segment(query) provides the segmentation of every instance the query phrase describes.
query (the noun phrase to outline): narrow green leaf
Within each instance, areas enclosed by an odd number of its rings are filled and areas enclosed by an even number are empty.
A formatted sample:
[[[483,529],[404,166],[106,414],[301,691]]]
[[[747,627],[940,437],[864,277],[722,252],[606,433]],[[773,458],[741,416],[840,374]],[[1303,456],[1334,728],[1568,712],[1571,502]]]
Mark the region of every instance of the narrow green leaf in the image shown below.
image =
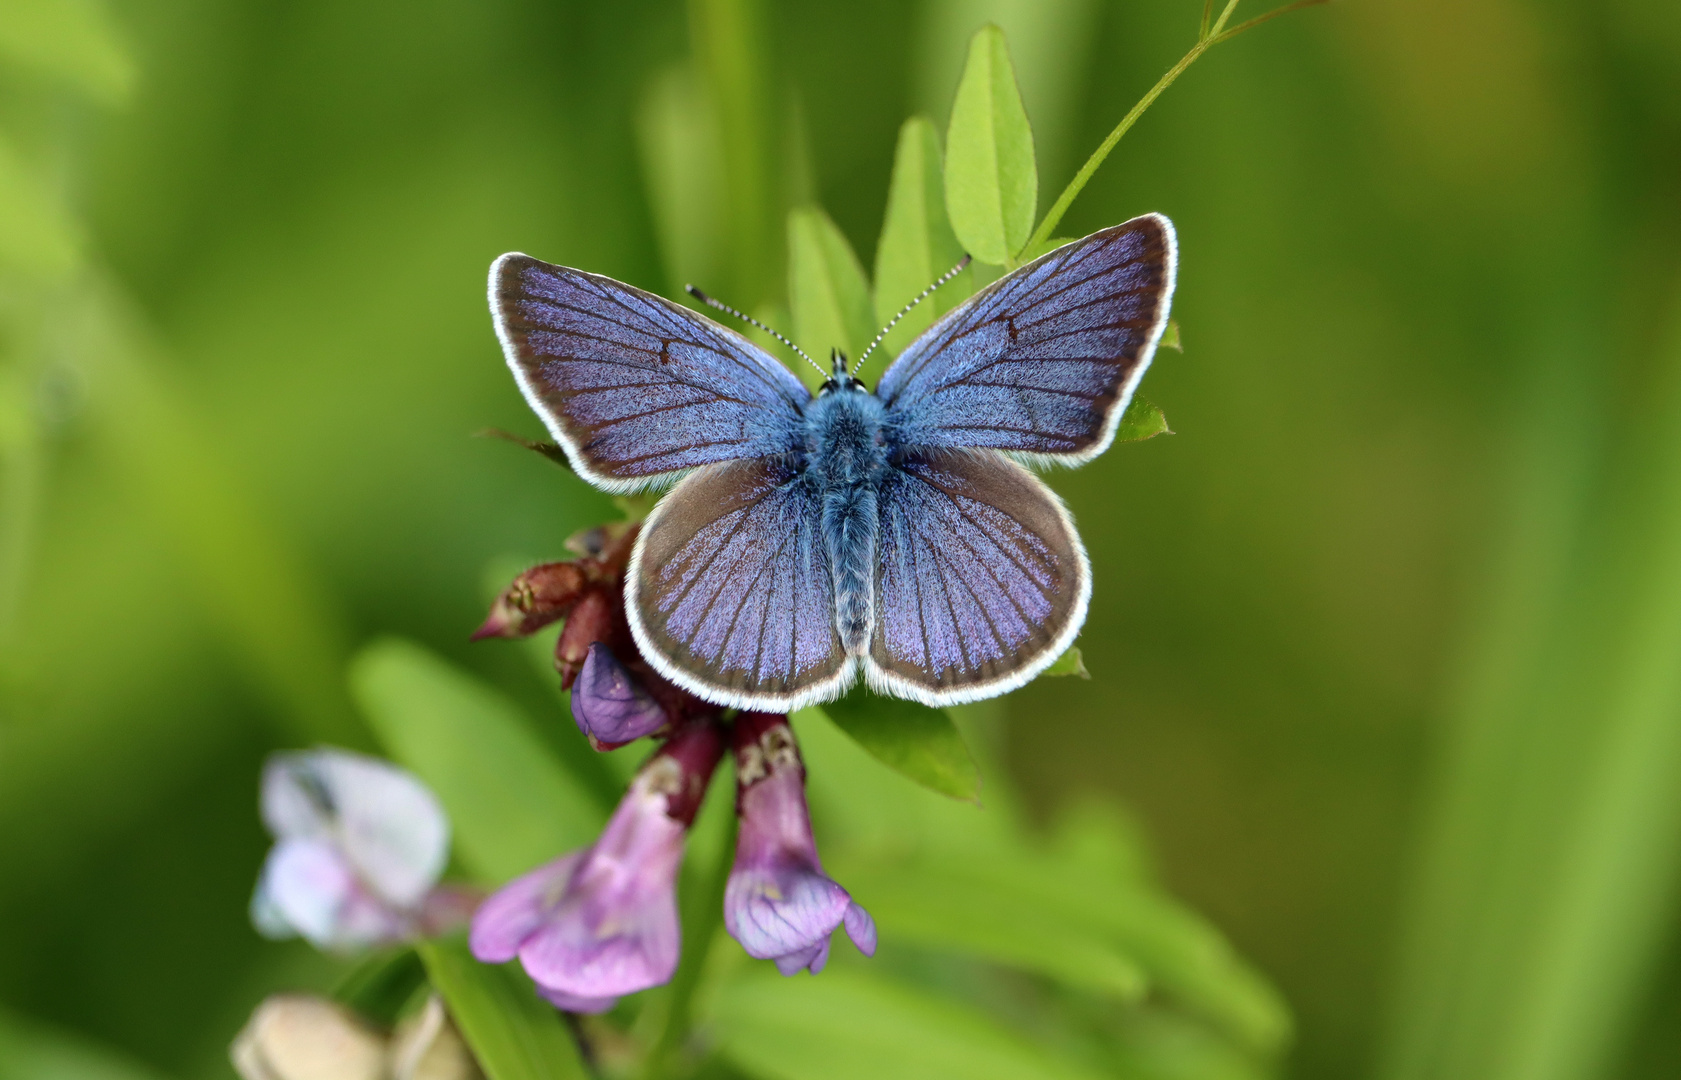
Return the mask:
[[[718,122],[711,100],[691,64],[683,64],[661,73],[649,84],[635,116],[637,146],[658,244],[673,296],[680,295],[684,286],[691,283],[711,289],[720,287],[729,243],[723,219],[725,183]]]
[[[1183,348],[1180,327],[1176,320],[1169,319],[1167,326],[1158,344],[1158,349],[1169,349],[1183,353]]]
[[[900,130],[882,231],[878,243],[875,267],[875,313],[878,326],[885,326],[896,314],[960,261],[964,253],[947,219],[940,146],[934,125],[924,116],[909,118]],[[964,271],[911,310],[884,341],[883,348],[895,355],[933,322],[937,316],[953,307],[972,292],[973,273]]]
[[[1032,132],[1019,92],[1002,30],[989,24],[974,35],[952,110],[948,129],[945,185],[948,214],[957,239],[976,259],[993,264],[1009,264],[1029,240],[1037,207],[1037,179]]]
[[[422,943],[418,948],[434,987],[442,995],[455,1022],[489,1080],[584,1080],[588,1075],[575,1042],[558,1011],[538,997],[529,979],[514,965],[487,965],[476,960],[460,937]]]
[[[82,245],[80,231],[62,201],[53,196],[46,185],[8,142],[0,139],[0,271],[8,271],[39,280],[51,280],[63,277],[75,268],[80,259]],[[0,17],[0,27],[7,21]]]
[[[822,210],[808,206],[790,211],[788,223],[789,251],[789,288],[795,340],[817,363],[827,366],[831,349],[839,348],[852,358],[859,355],[875,333],[875,317],[868,284],[862,267],[845,237]]]
[[[943,1000],[876,976],[833,967],[819,978],[789,980],[759,971],[721,987],[716,1004],[716,1027],[725,1055],[754,1075],[793,1080],[996,1080],[1077,1080],[1095,1075],[1013,1035],[996,1020],[972,1008]]]
[[[0,1010],[0,1080],[162,1080],[162,1076],[150,1067],[75,1033],[50,1027]]]
[[[1140,963],[1087,924],[1063,918],[1059,912],[1015,896],[976,888],[970,882],[916,866],[885,863],[877,856],[831,859],[833,870],[882,927],[891,928],[893,938],[966,953],[1026,972],[1042,975],[1070,986],[1133,1001],[1142,997],[1151,982]],[[1023,862],[1020,872],[1041,872],[1041,866]]]
[[[383,1025],[393,1025],[403,1007],[426,981],[426,971],[418,954],[411,948],[404,947],[377,952],[365,958],[347,973],[332,990],[332,998],[365,1018]]]
[[[471,872],[486,881],[501,882],[564,852],[591,843],[604,818],[600,808],[584,786],[568,775],[535,733],[519,707],[498,692],[414,643],[390,638],[367,647],[351,662],[351,690],[387,751],[434,789],[450,815],[457,852]]]
[[[1081,650],[1076,646],[1071,646],[1055,661],[1041,673],[1040,677],[1052,677],[1075,676],[1088,680],[1092,677],[1084,664]]]
[[[823,712],[872,756],[908,777],[939,793],[970,801],[979,801],[980,774],[957,728],[945,712],[904,700],[873,695],[859,687],[842,699],[820,706]]]
[[[1122,442],[1144,441],[1161,434],[1173,433],[1160,409],[1144,398],[1135,394],[1122,417],[1116,435],[1116,440]]]
[[[0,17],[0,59],[68,84],[104,104],[117,104],[126,98],[135,79],[135,67],[122,43],[105,5],[87,0],[8,0],[4,19]]]
[[[1019,261],[1023,263],[1032,261],[1061,247],[1073,242],[1077,238],[1065,237],[1053,237],[1042,241],[1030,243],[1023,251],[1019,257]]]
[[[1215,928],[1159,891],[1128,878],[1100,872],[1069,858],[1032,851],[1005,849],[981,860],[964,851],[928,858],[921,869],[951,887],[990,897],[1001,906],[1040,910],[1042,918],[1063,921],[1069,933],[1081,933],[1106,942],[1139,965],[1154,986],[1182,1006],[1210,1020],[1236,1040],[1261,1053],[1274,1053],[1289,1041],[1292,1025],[1290,1014],[1276,991],[1242,961]],[[870,896],[860,888],[860,901],[869,904]]]

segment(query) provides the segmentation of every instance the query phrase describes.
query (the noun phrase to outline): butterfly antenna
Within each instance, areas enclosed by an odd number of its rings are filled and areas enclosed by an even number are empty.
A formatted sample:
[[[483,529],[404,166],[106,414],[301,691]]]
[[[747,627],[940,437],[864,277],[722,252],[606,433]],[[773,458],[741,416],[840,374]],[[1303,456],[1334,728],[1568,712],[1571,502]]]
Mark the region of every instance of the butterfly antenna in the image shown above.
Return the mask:
[[[715,299],[693,285],[685,285],[685,291],[699,301],[707,305],[732,315],[760,329],[784,344],[826,376],[830,373],[814,360],[797,345],[782,334],[754,318]]]
[[[899,321],[903,319],[911,310],[935,291],[969,266],[972,257],[966,254],[958,263],[913,299],[890,320],[854,363],[851,373],[855,376],[862,366],[865,360],[885,338]]]

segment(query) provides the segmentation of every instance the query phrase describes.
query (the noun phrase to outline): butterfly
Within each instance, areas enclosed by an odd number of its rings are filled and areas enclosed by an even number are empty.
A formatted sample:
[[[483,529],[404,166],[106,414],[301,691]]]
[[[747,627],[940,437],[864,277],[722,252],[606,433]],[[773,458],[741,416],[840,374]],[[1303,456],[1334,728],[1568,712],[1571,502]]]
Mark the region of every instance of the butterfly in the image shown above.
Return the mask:
[[[642,524],[625,578],[626,616],[645,659],[666,678],[706,701],[779,713],[838,698],[862,676],[873,690],[939,707],[994,696],[1032,680],[1068,647],[1084,623],[1092,587],[1089,560],[1062,501],[1024,465],[1080,465],[1105,451],[1166,327],[1176,274],[1176,238],[1168,218],[1151,213],[1067,244],[1002,277],[938,319],[891,363],[872,392],[848,370],[842,353],[815,397],[785,366],[745,337],[684,306],[611,279],[510,252],[490,267],[489,298],[496,330],[517,384],[582,479],[619,494],[674,483]]]

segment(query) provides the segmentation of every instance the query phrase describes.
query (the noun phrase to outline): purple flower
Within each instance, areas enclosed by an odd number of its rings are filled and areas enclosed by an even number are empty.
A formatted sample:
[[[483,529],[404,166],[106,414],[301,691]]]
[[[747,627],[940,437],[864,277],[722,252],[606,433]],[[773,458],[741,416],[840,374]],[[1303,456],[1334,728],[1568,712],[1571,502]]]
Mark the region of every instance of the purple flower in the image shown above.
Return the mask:
[[[664,983],[673,976],[680,952],[675,885],[684,839],[724,746],[719,726],[704,719],[684,725],[642,768],[594,846],[562,857],[512,881],[483,904],[473,920],[470,942],[474,955],[484,962],[504,962],[517,956],[544,996],[569,1012],[598,1012],[610,1008],[618,996]]]
[[[598,641],[592,643],[571,692],[571,708],[578,727],[599,748],[612,748],[655,733],[668,723],[667,715],[660,705],[617,659],[607,645]]]
[[[267,937],[301,936],[322,949],[344,950],[404,939],[437,922],[433,916],[452,911],[458,919],[465,901],[450,890],[434,889],[447,859],[450,826],[436,798],[413,776],[385,761],[336,749],[273,754],[265,767],[262,788],[262,817],[278,841],[266,860],[251,906],[252,921]]]
[[[855,946],[868,957],[876,950],[876,932],[872,918],[844,889],[824,874],[815,846],[804,791],[804,771],[797,745],[784,716],[744,712],[735,720],[734,741],[737,769],[740,827],[735,860],[725,893],[725,925],[750,956],[774,960],[784,976],[805,969],[818,974],[828,959],[830,934],[843,923]]]

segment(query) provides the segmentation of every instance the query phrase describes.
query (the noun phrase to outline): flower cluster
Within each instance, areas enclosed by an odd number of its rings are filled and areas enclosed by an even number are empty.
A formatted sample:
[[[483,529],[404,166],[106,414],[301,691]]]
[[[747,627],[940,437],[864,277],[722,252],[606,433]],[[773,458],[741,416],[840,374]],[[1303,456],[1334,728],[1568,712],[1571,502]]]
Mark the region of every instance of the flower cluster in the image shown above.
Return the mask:
[[[520,637],[557,618],[569,616],[556,647],[556,666],[571,689],[573,718],[597,748],[611,748],[645,735],[658,735],[663,743],[641,768],[595,845],[557,858],[510,883],[484,903],[472,921],[471,947],[481,961],[503,962],[517,957],[548,999],[568,1011],[601,1012],[620,996],[667,982],[674,974],[680,950],[675,888],[684,840],[722,755],[734,755],[740,831],[725,897],[725,927],[752,957],[774,960],[784,974],[823,969],[832,933],[842,925],[864,955],[874,954],[876,931],[869,914],[824,873],[815,847],[805,795],[804,766],[786,716],[746,712],[726,721],[723,711],[678,689],[659,676],[638,654],[623,614],[622,577],[635,527],[617,535],[593,530],[577,561],[546,564],[523,573],[498,599],[478,636]]]
[[[823,970],[832,933],[842,926],[863,954],[873,955],[877,934],[869,914],[824,872],[816,849],[805,794],[805,769],[786,715],[735,714],[692,696],[659,676],[637,651],[623,611],[623,580],[636,525],[596,528],[569,542],[581,557],[528,569],[501,594],[475,637],[522,637],[563,618],[554,658],[577,725],[597,749],[610,749],[650,735],[660,740],[594,844],[531,870],[486,899],[459,887],[439,885],[449,846],[449,824],[436,798],[419,780],[387,762],[336,749],[277,754],[265,766],[262,813],[275,838],[252,902],[253,923],[271,937],[300,935],[322,949],[345,951],[436,934],[470,921],[470,948],[481,961],[499,963],[518,958],[548,1000],[569,1012],[604,1012],[622,996],[669,981],[681,952],[676,883],[687,833],[724,755],[733,758],[740,829],[725,896],[724,925],[751,957],[774,960],[783,974]]]
[[[722,710],[683,691],[664,679],[639,655],[624,613],[623,577],[638,528],[636,524],[595,527],[567,541],[579,559],[541,564],[519,575],[497,599],[472,639],[524,637],[560,619],[567,620],[556,642],[554,662],[563,688],[571,690],[574,720],[597,750],[609,750],[643,737],[666,732],[690,718],[718,718]]]

